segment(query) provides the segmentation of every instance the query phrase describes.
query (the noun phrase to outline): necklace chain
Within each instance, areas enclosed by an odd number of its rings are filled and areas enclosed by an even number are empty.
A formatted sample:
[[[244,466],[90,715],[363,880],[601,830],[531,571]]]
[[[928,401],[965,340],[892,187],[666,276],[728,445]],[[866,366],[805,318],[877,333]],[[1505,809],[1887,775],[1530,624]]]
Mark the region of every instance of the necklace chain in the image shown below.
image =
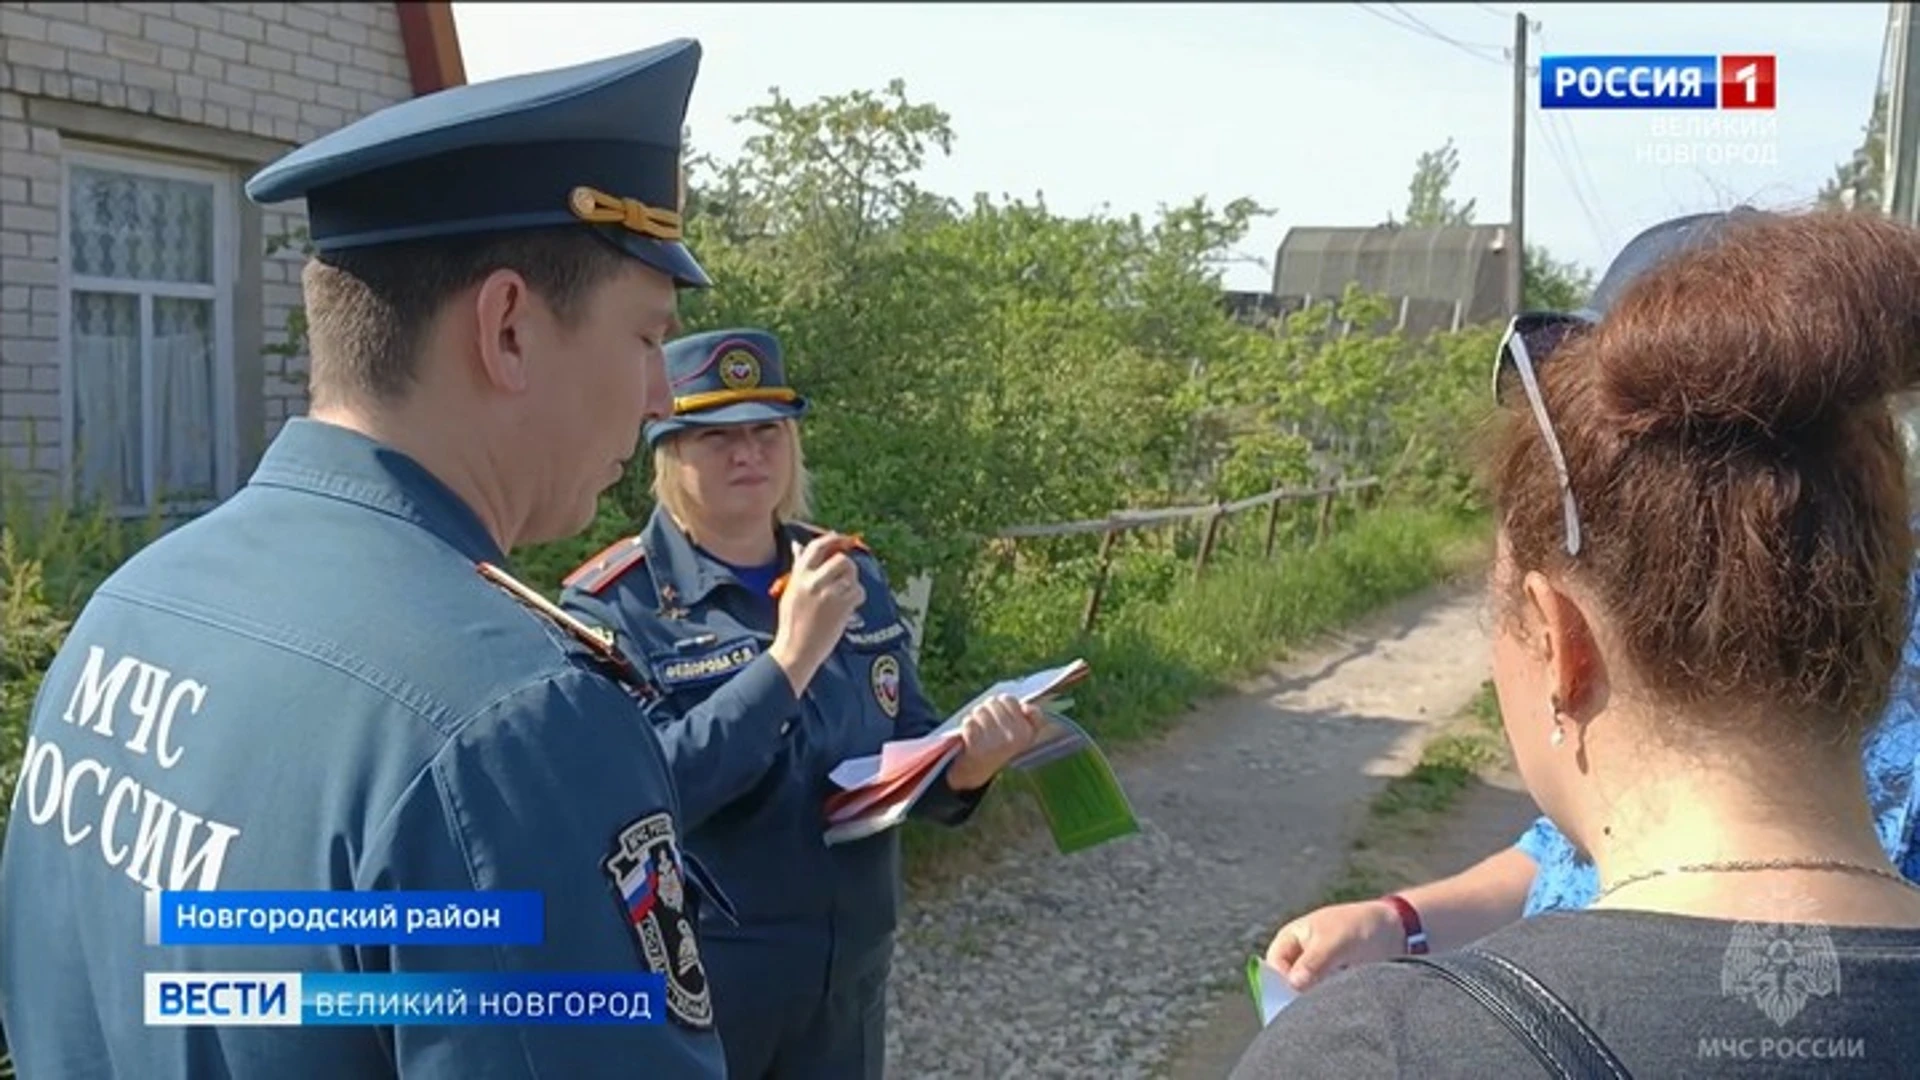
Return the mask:
[[[1770,859],[1727,860],[1678,865],[1654,869],[1622,878],[1600,892],[1595,900],[1602,899],[1627,886],[1669,874],[1743,872],[1799,869],[1850,873],[1887,879],[1919,891],[1920,886],[1894,871],[1841,860],[1817,858],[1774,858]]]

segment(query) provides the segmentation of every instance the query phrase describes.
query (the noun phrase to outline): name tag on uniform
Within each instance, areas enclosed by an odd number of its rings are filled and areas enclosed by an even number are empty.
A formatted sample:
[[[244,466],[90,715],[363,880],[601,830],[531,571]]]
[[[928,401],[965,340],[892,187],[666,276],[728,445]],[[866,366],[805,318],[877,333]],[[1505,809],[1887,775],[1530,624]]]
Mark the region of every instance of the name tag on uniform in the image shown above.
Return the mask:
[[[654,662],[656,676],[663,686],[670,687],[692,684],[727,676],[744,667],[760,654],[759,642],[751,638],[743,638],[727,642],[708,650]]]
[[[891,647],[908,636],[908,626],[902,621],[896,621],[890,624],[870,630],[863,625],[856,625],[845,633],[845,640],[852,646],[859,649],[878,649]]]

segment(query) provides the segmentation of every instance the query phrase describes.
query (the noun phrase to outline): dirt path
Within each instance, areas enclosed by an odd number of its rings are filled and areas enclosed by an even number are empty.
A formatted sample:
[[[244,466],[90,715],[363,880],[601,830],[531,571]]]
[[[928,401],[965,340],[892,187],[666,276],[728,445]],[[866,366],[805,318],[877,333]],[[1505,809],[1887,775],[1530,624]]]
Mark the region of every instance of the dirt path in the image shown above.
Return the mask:
[[[1390,864],[1410,882],[1428,880],[1458,872],[1512,842],[1537,814],[1517,775],[1505,772],[1491,776],[1468,791],[1435,832],[1394,845],[1392,850],[1371,849],[1376,861]],[[1244,990],[1219,995],[1190,1027],[1188,1039],[1178,1047],[1163,1075],[1175,1080],[1221,1080],[1228,1075],[1259,1030],[1251,1002]]]
[[[1383,612],[1185,718],[1169,737],[1115,763],[1142,823],[1142,834],[1073,856],[1061,857],[1037,834],[1012,845],[930,903],[916,903],[902,932],[892,988],[888,1076],[899,1078],[1149,1077],[1165,1075],[1176,1054],[1181,1076],[1223,1076],[1252,1032],[1250,1015],[1232,1027],[1246,955],[1268,939],[1280,915],[1315,901],[1344,864],[1349,839],[1385,779],[1410,769],[1434,724],[1450,720],[1468,704],[1487,676],[1483,593],[1475,585],[1430,592]],[[1490,827],[1486,838],[1461,845],[1481,855],[1514,834]]]

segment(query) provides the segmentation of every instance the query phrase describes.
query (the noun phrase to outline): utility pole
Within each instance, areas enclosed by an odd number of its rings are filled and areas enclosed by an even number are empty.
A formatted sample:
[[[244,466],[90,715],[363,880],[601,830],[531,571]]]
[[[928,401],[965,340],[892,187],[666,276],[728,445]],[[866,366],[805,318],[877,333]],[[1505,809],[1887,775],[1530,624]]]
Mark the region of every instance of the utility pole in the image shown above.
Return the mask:
[[[1525,249],[1524,237],[1526,132],[1528,72],[1527,56],[1528,20],[1523,11],[1515,14],[1515,32],[1513,50],[1513,88],[1510,251],[1507,280],[1507,302],[1510,313],[1519,313],[1523,302]]]
[[[1920,198],[1916,198],[1916,180],[1920,180],[1920,131],[1920,109],[1920,20],[1912,3],[1890,4],[1891,23],[1889,35],[1894,52],[1887,125],[1883,136],[1889,161],[1883,174],[1882,211],[1906,224],[1920,224]]]

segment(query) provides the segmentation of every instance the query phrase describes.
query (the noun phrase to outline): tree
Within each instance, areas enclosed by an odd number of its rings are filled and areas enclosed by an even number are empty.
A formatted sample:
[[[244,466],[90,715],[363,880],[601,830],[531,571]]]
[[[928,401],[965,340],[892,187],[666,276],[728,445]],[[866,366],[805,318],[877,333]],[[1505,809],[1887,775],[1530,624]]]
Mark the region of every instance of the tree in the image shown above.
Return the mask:
[[[1523,265],[1523,290],[1522,307],[1528,310],[1571,311],[1584,305],[1591,295],[1595,282],[1591,271],[1572,262],[1561,262],[1552,258],[1545,248],[1528,244]]]
[[[1459,165],[1458,153],[1450,137],[1442,147],[1420,154],[1410,183],[1406,222],[1396,222],[1389,216],[1388,224],[1415,227],[1460,226],[1473,224],[1475,199],[1459,205],[1448,194]],[[1592,272],[1574,263],[1555,260],[1544,247],[1529,245],[1524,253],[1522,307],[1531,310],[1574,310],[1586,301],[1594,285]]]
[[[1817,203],[1824,208],[1840,208],[1877,212],[1886,206],[1884,165],[1888,115],[1888,98],[1884,91],[1876,94],[1869,121],[1865,128],[1862,144],[1849,160],[1836,167],[1834,175],[1817,195]]]
[[[1188,579],[1197,537],[1169,528],[1127,535],[1101,603],[1113,635],[1088,643],[1075,638],[1086,589],[1103,564],[1100,535],[1088,532],[1013,547],[992,538],[1009,525],[1103,518],[1113,511],[1236,498],[1330,474],[1386,476],[1390,495],[1423,507],[1466,504],[1469,489],[1458,437],[1485,406],[1485,365],[1497,326],[1415,340],[1370,333],[1390,308],[1382,299],[1354,296],[1295,315],[1277,333],[1237,324],[1221,307],[1221,268],[1262,210],[1250,200],[1194,201],[1147,216],[1063,216],[1035,198],[949,200],[923,189],[922,163],[952,144],[947,115],[893,85],[796,104],[777,93],[741,118],[750,128],[743,152],[726,162],[690,155],[688,242],[717,285],[682,296],[687,331],[759,326],[781,337],[790,375],[812,404],[804,435],[817,522],[864,535],[897,586],[923,572],[936,579],[921,652],[924,679],[938,701],[959,702],[993,679],[1083,652],[1107,670],[1145,671],[1146,696],[1176,694],[1195,677],[1184,652],[1165,653],[1137,627],[1160,622],[1176,582]],[[18,767],[19,717],[32,696],[12,658],[38,669],[46,651],[36,642],[45,613],[23,591],[19,561],[0,543],[0,617],[0,678],[0,781]],[[514,551],[515,573],[551,594],[569,569],[641,523],[649,511],[650,461],[644,457],[603,500],[584,535]],[[1348,594],[1316,580],[1311,597],[1245,592],[1263,625],[1293,625],[1300,612]],[[1300,502],[1269,518],[1270,535],[1315,535],[1319,507]],[[1471,216],[1445,199],[1451,155],[1431,158],[1433,199],[1447,215]],[[70,562],[104,550],[92,539],[44,544]],[[1256,530],[1221,527],[1220,543],[1262,549]],[[1216,656],[1221,635],[1193,634],[1193,649]],[[302,351],[302,320],[292,319],[286,350]],[[1380,549],[1353,566],[1363,578]],[[1425,543],[1407,535],[1409,561]]]
[[[1409,227],[1462,226],[1472,224],[1477,200],[1469,199],[1463,204],[1456,203],[1447,194],[1459,165],[1457,150],[1450,136],[1442,147],[1422,153],[1417,160],[1410,186],[1405,222],[1395,223],[1390,214],[1388,224],[1403,224]]]

